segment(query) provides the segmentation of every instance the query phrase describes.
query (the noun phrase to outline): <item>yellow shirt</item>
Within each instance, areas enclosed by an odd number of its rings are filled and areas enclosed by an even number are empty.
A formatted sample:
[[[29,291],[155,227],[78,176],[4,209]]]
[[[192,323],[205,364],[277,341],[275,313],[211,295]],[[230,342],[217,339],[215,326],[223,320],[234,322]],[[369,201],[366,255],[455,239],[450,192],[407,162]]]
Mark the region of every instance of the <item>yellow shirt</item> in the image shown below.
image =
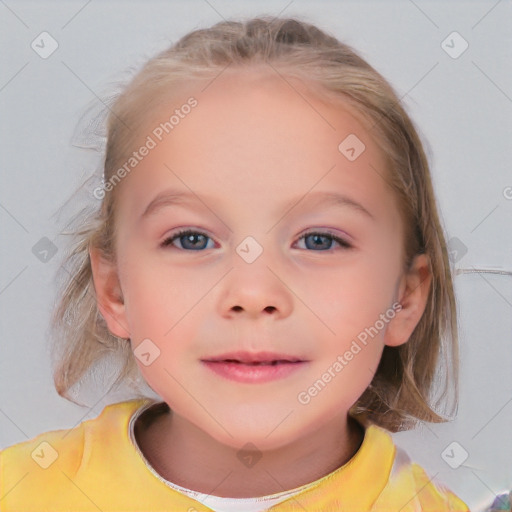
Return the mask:
[[[0,511],[5,512],[138,511],[211,512],[209,508],[168,485],[151,471],[130,439],[129,426],[131,417],[150,403],[151,399],[137,399],[106,406],[97,418],[85,421],[73,429],[51,431],[39,435],[33,439],[10,446],[0,452]],[[369,425],[365,431],[365,437],[359,450],[348,463],[314,482],[298,493],[268,509],[273,512],[314,512],[318,511],[333,512],[414,512],[469,511],[468,507],[448,489],[432,482],[422,468],[406,459],[400,462],[396,456],[398,452],[389,433],[380,427]]]

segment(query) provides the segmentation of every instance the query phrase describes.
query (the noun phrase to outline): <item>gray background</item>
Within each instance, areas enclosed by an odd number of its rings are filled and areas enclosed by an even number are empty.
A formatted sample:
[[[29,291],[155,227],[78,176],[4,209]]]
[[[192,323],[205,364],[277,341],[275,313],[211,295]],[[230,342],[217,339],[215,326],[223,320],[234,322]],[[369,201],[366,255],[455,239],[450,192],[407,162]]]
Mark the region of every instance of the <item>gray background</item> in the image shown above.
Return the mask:
[[[457,253],[453,255],[456,269],[494,269],[498,272],[459,273],[455,279],[459,313],[461,364],[461,393],[457,419],[448,424],[420,426],[417,430],[392,435],[438,482],[444,482],[476,511],[506,487],[512,490],[512,277],[505,271],[512,271],[512,151],[510,141],[512,124],[511,1],[440,2],[415,0],[370,2],[324,1],[229,2],[225,0],[35,2],[7,0],[0,2],[1,65],[0,94],[2,150],[0,154],[0,221],[2,228],[0,279],[1,334],[0,385],[0,448],[49,430],[72,427],[84,420],[97,416],[105,405],[118,400],[119,396],[99,394],[91,399],[91,407],[81,408],[59,397],[53,387],[49,357],[47,327],[54,298],[55,274],[67,241],[58,235],[65,220],[55,214],[98,163],[98,153],[71,146],[71,138],[84,109],[129,67],[139,64],[192,29],[208,26],[224,18],[248,17],[261,14],[299,16],[315,23],[358,50],[398,90],[428,145],[436,192],[446,233]],[[48,31],[60,47],[44,60],[30,46],[42,31]],[[470,44],[467,50],[455,59],[446,53],[441,43],[455,30]],[[59,249],[45,264],[33,253],[34,246],[45,236]],[[447,446],[456,441],[451,465],[466,451],[469,457],[458,467],[452,468],[441,455]],[[455,52],[461,48],[460,41],[449,42]],[[86,200],[95,203],[89,189]]]

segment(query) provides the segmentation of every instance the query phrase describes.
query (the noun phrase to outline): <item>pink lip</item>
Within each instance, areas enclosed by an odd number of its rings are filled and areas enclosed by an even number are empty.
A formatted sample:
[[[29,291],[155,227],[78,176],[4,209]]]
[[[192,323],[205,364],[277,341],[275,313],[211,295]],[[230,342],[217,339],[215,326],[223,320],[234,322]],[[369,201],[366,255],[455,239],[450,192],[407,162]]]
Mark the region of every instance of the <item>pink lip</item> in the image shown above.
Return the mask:
[[[246,383],[262,383],[283,378],[288,376],[299,369],[304,367],[309,361],[289,354],[264,351],[260,352],[237,351],[203,359],[201,362],[218,375],[230,380]]]
[[[299,361],[293,362],[281,360],[271,364],[245,363],[225,360],[221,361],[203,360],[202,363],[215,373],[229,380],[245,383],[263,383],[283,378],[288,376],[306,365],[308,361]]]

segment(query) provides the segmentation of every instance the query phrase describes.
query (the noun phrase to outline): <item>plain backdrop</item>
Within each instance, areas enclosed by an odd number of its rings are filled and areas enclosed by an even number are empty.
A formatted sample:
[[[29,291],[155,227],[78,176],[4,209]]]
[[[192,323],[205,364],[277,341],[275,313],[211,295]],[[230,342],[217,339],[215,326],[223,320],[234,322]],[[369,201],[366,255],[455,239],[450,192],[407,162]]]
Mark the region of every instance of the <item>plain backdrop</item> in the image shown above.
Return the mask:
[[[461,375],[460,401],[457,418],[449,424],[423,425],[413,431],[392,435],[438,482],[443,482],[476,510],[506,488],[512,489],[512,277],[506,273],[512,271],[512,65],[511,1],[444,2],[440,1],[239,1],[216,0],[160,1],[4,1],[0,2],[1,65],[0,88],[0,173],[0,220],[2,231],[0,275],[1,339],[0,380],[0,447],[5,447],[48,430],[67,428],[98,415],[106,404],[118,400],[114,395],[99,396],[84,409],[59,397],[53,386],[48,348],[47,327],[55,297],[55,274],[67,242],[59,233],[63,221],[54,215],[98,163],[98,153],[71,146],[72,137],[84,109],[130,66],[138,65],[188,32],[227,19],[265,14],[298,16],[316,24],[358,50],[397,89],[429,148],[433,179],[445,231],[452,247],[455,269],[486,270],[490,272],[459,273],[454,277],[459,311]],[[46,31],[59,47],[45,59],[31,46]],[[58,251],[45,262],[36,255],[49,238]]]

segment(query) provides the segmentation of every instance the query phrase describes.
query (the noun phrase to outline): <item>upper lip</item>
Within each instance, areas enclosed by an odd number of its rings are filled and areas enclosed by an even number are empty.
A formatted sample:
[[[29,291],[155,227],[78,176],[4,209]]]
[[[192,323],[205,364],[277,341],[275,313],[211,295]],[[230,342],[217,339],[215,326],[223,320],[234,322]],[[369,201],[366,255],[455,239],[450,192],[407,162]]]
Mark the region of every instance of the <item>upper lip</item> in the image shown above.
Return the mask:
[[[285,362],[301,362],[306,360],[299,357],[283,353],[265,352],[257,352],[237,351],[214,356],[203,359],[203,361],[210,362],[216,362],[230,360],[236,361],[242,363],[250,363],[282,361]]]

